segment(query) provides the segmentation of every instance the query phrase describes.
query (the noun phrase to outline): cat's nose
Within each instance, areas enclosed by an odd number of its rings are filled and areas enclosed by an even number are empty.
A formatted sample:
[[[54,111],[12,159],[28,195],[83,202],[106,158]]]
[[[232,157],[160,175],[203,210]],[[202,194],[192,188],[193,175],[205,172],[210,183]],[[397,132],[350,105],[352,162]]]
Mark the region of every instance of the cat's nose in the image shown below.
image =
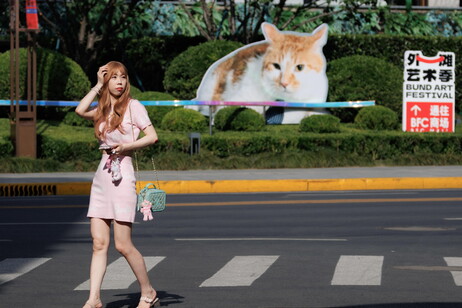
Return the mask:
[[[285,81],[281,81],[280,83],[283,88],[286,88],[289,84],[289,83]]]

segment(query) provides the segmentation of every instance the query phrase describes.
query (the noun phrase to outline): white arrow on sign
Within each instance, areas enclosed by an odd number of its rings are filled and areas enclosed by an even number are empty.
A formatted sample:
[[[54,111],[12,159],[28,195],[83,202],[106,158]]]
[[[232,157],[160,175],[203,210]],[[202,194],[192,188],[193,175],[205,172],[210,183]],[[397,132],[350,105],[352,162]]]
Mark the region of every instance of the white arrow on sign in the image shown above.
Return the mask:
[[[417,105],[415,105],[409,110],[413,111],[415,116],[421,111],[421,108]]]

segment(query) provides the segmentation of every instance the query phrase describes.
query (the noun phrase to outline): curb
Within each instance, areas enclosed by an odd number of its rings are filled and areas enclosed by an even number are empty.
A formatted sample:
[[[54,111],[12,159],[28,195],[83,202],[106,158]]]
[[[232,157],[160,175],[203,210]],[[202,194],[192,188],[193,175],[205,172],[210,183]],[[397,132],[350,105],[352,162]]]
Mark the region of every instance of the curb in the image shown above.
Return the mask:
[[[291,179],[269,180],[217,180],[163,181],[159,182],[160,187],[168,194],[222,193],[280,192],[313,191],[370,190],[389,190],[412,189],[447,189],[462,188],[462,177],[421,177],[417,178],[413,177],[403,178],[364,178],[342,179]],[[30,183],[8,184],[0,184],[0,197],[29,196],[52,195],[90,195],[91,182],[66,182],[64,183]],[[137,189],[146,185],[149,181],[142,181],[137,184]]]

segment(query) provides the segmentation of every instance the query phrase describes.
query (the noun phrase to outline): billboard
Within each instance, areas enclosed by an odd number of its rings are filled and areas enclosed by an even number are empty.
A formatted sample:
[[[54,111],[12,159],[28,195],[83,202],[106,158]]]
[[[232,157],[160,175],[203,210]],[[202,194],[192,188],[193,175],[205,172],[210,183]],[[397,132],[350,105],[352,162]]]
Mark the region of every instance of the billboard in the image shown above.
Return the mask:
[[[278,30],[275,26],[269,23],[263,23],[261,27],[265,40],[247,45],[236,50],[212,64],[205,74],[198,89],[195,100],[204,101],[230,101],[237,102],[241,101],[268,102],[280,101],[291,102],[326,102],[328,87],[328,82],[326,74],[326,60],[322,50],[327,41],[328,26],[324,24],[319,26],[311,33],[302,33]],[[291,124],[298,123],[306,116],[324,111],[296,108],[274,107],[255,107],[249,107],[265,115],[268,124]],[[198,110],[207,115],[210,110],[206,107],[187,107]]]
[[[416,132],[454,132],[455,94],[455,56],[453,52],[444,52],[440,51],[435,57],[427,57],[423,55],[421,51],[406,51],[404,59],[403,108],[403,121],[402,125],[403,131]]]

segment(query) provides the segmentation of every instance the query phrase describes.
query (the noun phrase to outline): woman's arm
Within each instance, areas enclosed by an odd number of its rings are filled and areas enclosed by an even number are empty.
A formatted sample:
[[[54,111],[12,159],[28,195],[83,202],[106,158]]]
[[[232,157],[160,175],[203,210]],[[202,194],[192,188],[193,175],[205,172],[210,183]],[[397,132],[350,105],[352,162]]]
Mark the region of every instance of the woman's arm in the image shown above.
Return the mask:
[[[93,120],[96,113],[96,109],[89,110],[91,104],[96,96],[100,91],[104,83],[104,76],[107,72],[107,66],[103,66],[99,68],[97,75],[98,79],[96,86],[91,89],[87,94],[80,102],[75,111],[80,117],[90,120]]]
[[[95,87],[91,89],[85,97],[81,100],[79,104],[76,108],[75,110],[76,114],[83,118],[90,120],[94,120],[94,117],[96,113],[96,109],[89,110],[90,106],[98,92],[98,86],[95,86]]]
[[[153,144],[157,142],[158,140],[158,136],[155,129],[152,125],[148,125],[143,131],[145,135],[143,137],[139,139],[134,142],[125,144],[120,144],[116,145],[113,149],[113,152],[117,154],[121,154],[125,152],[129,152],[135,150],[140,149]]]

